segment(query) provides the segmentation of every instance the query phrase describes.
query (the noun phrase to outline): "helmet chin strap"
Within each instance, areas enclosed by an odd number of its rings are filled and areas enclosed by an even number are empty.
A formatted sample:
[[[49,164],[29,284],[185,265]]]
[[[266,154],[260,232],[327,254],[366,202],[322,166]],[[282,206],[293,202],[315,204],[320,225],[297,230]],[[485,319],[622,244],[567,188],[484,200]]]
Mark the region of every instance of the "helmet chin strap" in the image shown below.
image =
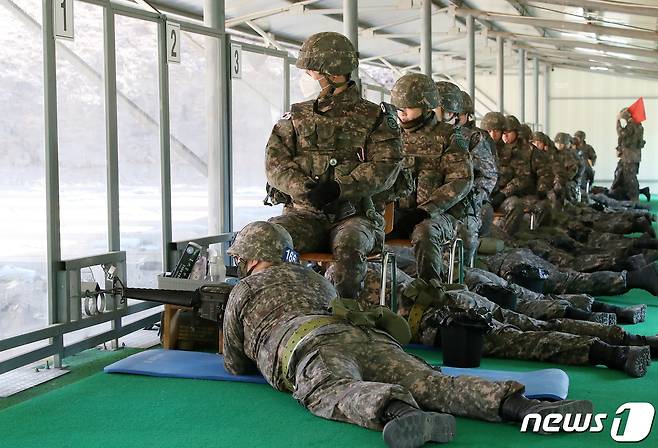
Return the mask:
[[[336,82],[332,80],[331,81],[330,75],[323,73],[321,73],[323,78],[328,84],[328,85],[323,87],[321,93],[321,94],[324,93],[325,89],[330,89],[327,94],[333,94],[335,90],[348,84],[349,80],[343,81],[345,82]]]

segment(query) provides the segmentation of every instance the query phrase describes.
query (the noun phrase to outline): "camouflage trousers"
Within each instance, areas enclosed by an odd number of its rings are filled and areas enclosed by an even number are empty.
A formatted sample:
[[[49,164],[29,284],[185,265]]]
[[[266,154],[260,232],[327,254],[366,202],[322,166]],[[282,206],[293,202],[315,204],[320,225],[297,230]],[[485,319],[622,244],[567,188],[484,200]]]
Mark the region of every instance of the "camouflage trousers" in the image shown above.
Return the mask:
[[[587,365],[589,361],[589,348],[597,338],[614,345],[622,344],[625,333],[620,326],[606,326],[598,323],[565,319],[558,319],[550,321],[537,320],[516,312],[502,308],[490,302],[487,307],[494,316],[494,330],[484,336],[483,354],[487,356],[514,359],[544,361],[566,364]],[[423,344],[432,346],[440,344],[440,317],[442,312],[438,305],[427,308],[423,313],[416,338]],[[464,309],[473,305],[468,303],[486,304],[487,298],[473,298],[474,293],[463,291],[446,293],[445,305]]]
[[[626,285],[626,271],[617,272],[611,271],[603,271],[588,273],[569,270],[560,270],[553,264],[539,257],[527,249],[509,249],[488,258],[487,263],[488,269],[505,279],[515,266],[525,264],[545,269],[549,274],[544,284],[544,292],[558,294],[587,294],[595,296],[618,295],[625,293],[629,289]]]
[[[294,398],[314,414],[324,418],[351,423],[371,429],[381,430],[385,422],[382,417],[387,406],[392,400],[399,400],[428,411],[434,411],[491,421],[500,421],[499,410],[504,399],[513,394],[524,390],[524,385],[514,381],[491,382],[480,378],[468,376],[454,377],[445,375],[417,357],[406,353],[388,336],[374,330],[346,325],[341,332],[318,337],[310,347],[304,347],[295,368]]]
[[[335,285],[340,297],[356,298],[363,287],[367,267],[366,260],[370,253],[381,248],[383,243],[383,229],[379,228],[373,221],[361,216],[354,216],[338,222],[331,222],[326,215],[288,207],[284,209],[284,214],[270,219],[269,221],[283,226],[291,235],[295,248],[299,252],[324,252],[329,251],[333,254],[335,261]]]
[[[456,233],[456,219],[448,214],[442,214],[434,218],[426,219],[415,226],[411,235],[411,241],[417,265],[417,276],[422,279],[428,281],[434,278],[441,279],[441,275],[444,261],[443,259],[441,245],[453,239]]]
[[[530,214],[534,228],[539,227],[546,219],[550,217],[552,208],[551,201],[547,199],[542,199],[533,195],[522,196],[524,197],[512,196],[504,200],[500,208],[504,215],[504,222],[502,226],[508,235],[515,235],[524,225],[524,218],[526,213]]]
[[[508,282],[494,273],[475,268],[471,268],[465,270],[465,282],[469,289],[476,292],[484,286],[491,285],[508,288],[512,289],[516,295],[517,301],[515,312],[519,313],[535,319],[544,320],[549,320],[563,317],[568,306],[587,311],[591,311],[591,307],[595,299],[588,294],[568,294],[554,295],[537,293],[521,286]]]
[[[616,167],[612,184],[608,195],[615,199],[622,200],[639,201],[639,183],[637,177],[639,169],[639,163],[627,162],[622,158],[620,158]]]

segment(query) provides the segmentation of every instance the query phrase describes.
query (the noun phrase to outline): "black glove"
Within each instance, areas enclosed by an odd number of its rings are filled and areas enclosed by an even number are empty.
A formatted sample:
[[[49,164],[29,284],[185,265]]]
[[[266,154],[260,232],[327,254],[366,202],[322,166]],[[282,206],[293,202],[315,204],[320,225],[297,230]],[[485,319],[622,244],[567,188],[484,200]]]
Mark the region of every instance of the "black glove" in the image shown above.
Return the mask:
[[[494,208],[495,209],[499,208],[502,203],[506,198],[506,197],[503,192],[498,191],[498,192],[493,193],[490,198],[490,202],[491,204]]]
[[[538,191],[537,194],[538,198],[543,200],[547,198],[547,193],[544,191]]]
[[[415,226],[424,220],[430,217],[429,213],[422,209],[416,208],[405,213],[399,221],[395,225],[395,233],[401,235],[408,236],[412,233]]]
[[[333,180],[322,182],[315,183],[309,186],[307,185],[310,189],[306,194],[306,198],[316,209],[321,209],[330,203],[336,200],[340,195],[340,188],[338,183]]]

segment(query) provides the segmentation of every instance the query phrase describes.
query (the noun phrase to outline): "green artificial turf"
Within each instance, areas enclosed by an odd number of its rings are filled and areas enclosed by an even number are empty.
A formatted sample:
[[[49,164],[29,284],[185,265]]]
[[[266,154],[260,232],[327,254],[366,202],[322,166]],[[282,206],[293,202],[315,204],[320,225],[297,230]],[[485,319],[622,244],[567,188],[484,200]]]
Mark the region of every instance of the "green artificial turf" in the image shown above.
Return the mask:
[[[315,417],[300,406],[289,396],[265,385],[99,373],[100,367],[131,352],[124,351],[101,358],[93,354],[91,360],[78,366],[74,372],[0,403],[0,447],[24,448],[37,447],[100,447],[104,448],[155,447],[169,448],[192,447],[379,447],[383,446],[380,433]],[[457,435],[451,447],[619,447],[609,436],[616,408],[627,402],[649,402],[658,407],[658,367],[652,366],[645,378],[631,379],[621,372],[599,367],[575,367],[532,362],[491,359],[483,359],[482,367],[489,369],[528,370],[555,367],[565,370],[570,378],[570,398],[592,399],[596,412],[609,414],[602,433],[540,435],[520,433],[517,425],[488,423],[462,418],[457,418]],[[626,328],[642,334],[658,334],[658,299],[642,291],[634,290],[622,296],[603,298],[609,302],[622,304],[649,303],[646,322]],[[441,363],[440,352],[416,349],[415,353],[434,363]],[[647,439],[633,446],[658,447],[658,427],[654,429]],[[655,195],[652,204],[655,212],[657,205]]]

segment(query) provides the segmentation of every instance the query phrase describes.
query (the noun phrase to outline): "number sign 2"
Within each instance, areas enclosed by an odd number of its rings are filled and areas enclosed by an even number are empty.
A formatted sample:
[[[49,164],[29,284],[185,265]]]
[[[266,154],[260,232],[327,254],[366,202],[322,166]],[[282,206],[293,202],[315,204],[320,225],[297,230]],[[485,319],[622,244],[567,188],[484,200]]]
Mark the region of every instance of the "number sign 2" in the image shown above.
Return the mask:
[[[180,24],[172,22],[167,21],[166,24],[167,50],[167,58],[168,62],[180,63],[181,59],[181,43]]]
[[[73,39],[74,35],[73,18],[74,18],[73,9],[73,0],[55,0],[53,3],[54,24],[55,36],[60,38]]]
[[[230,59],[229,57],[230,63],[231,78],[237,79],[241,79],[242,54],[242,49],[240,45],[236,44],[231,44]]]

